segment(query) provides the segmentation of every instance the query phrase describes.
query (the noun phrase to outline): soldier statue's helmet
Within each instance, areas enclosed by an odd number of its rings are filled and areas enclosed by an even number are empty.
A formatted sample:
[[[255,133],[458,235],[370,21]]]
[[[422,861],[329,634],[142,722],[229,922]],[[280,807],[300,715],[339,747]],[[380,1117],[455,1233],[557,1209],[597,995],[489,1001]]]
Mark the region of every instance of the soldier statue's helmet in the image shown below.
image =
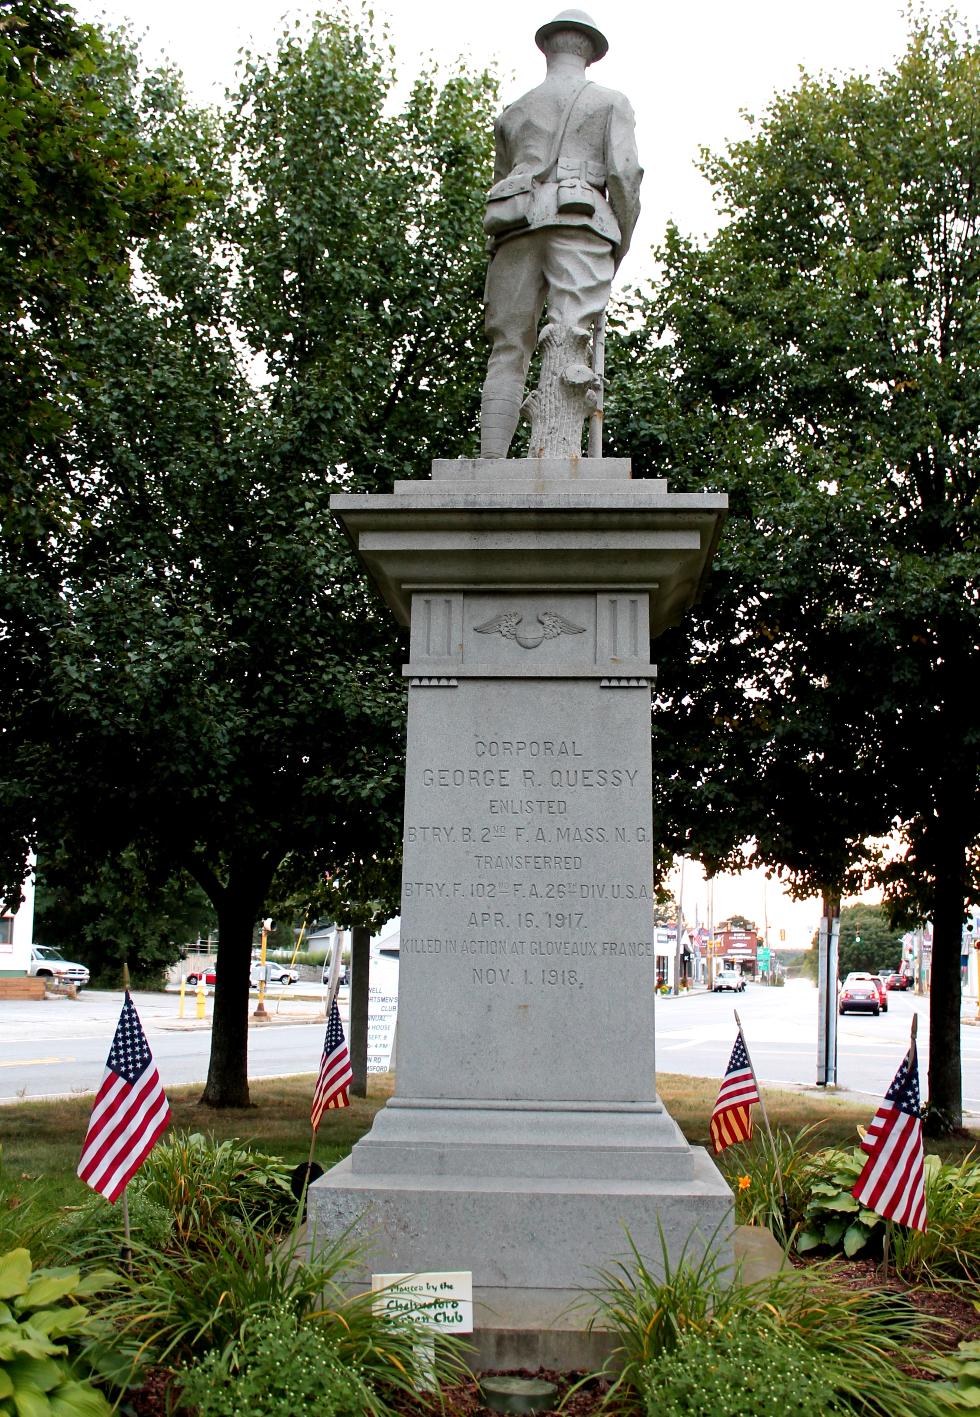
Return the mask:
[[[593,62],[600,60],[608,52],[608,41],[592,19],[587,13],[578,9],[570,8],[562,11],[552,20],[539,28],[535,35],[535,41],[538,48],[544,50],[543,42],[552,34],[561,30],[576,30],[588,36],[593,46]]]

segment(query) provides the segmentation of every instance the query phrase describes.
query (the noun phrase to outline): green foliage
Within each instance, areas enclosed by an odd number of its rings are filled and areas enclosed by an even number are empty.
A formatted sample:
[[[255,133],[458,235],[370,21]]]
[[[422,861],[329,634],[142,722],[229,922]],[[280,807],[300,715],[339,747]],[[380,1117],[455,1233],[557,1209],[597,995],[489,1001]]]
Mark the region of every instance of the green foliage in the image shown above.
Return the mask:
[[[0,1255],[0,1413],[7,1417],[107,1417],[111,1410],[105,1398],[77,1369],[78,1352],[100,1327],[86,1301],[102,1292],[113,1279],[109,1273],[94,1273],[82,1279],[77,1269],[32,1269],[30,1252],[20,1247]]]
[[[784,1248],[789,1248],[793,1232],[803,1217],[810,1195],[810,1183],[815,1164],[812,1145],[822,1129],[822,1123],[813,1123],[792,1134],[778,1127],[770,1138],[768,1128],[756,1127],[750,1142],[725,1151],[718,1160],[719,1167],[733,1189],[737,1224],[768,1226]],[[740,1185],[740,1180],[747,1177],[748,1186]]]
[[[955,1354],[931,1360],[930,1367],[952,1381],[937,1385],[938,1390],[951,1408],[965,1410],[980,1410],[980,1340],[960,1342]]]
[[[95,983],[119,988],[122,964],[128,963],[133,986],[158,987],[165,979],[166,968],[180,957],[180,946],[214,929],[215,915],[199,886],[184,874],[161,882],[139,862],[132,848],[110,860],[93,864],[79,881],[72,859],[59,852],[52,842],[41,847],[36,879],[34,940],[63,949],[67,956],[89,965]]]
[[[117,1264],[125,1244],[124,1224],[120,1206],[114,1206],[99,1195],[93,1194],[80,1205],[67,1208],[49,1228],[43,1242],[48,1253],[56,1252],[76,1264]],[[164,1249],[171,1241],[174,1227],[172,1215],[162,1205],[148,1200],[139,1187],[137,1176],[127,1188],[131,1228],[142,1243],[153,1249]]]
[[[977,680],[980,640],[977,545],[980,528],[980,192],[973,165],[980,134],[980,47],[951,20],[913,17],[906,53],[880,78],[803,76],[794,89],[776,97],[745,139],[704,163],[726,221],[703,245],[668,230],[658,286],[626,302],[623,339],[610,343],[609,453],[632,455],[636,474],[669,477],[673,491],[726,491],[732,508],[702,601],[658,642],[658,712],[654,714],[655,832],[667,866],[673,853],[694,853],[711,868],[743,869],[742,843],[753,840],[752,861],[776,869],[801,893],[828,887],[838,895],[879,884],[895,917],[935,920],[929,1094],[954,1125],[960,1120],[959,942],[964,902],[979,893],[980,737],[967,685]],[[895,860],[878,849],[896,824],[905,848]]]
[[[884,1219],[862,1205],[850,1194],[867,1160],[867,1154],[855,1147],[851,1152],[828,1150],[813,1160],[810,1196],[805,1212],[802,1229],[797,1237],[797,1249],[801,1254],[820,1247],[834,1249],[841,1248],[848,1257],[856,1256],[868,1245],[876,1231],[879,1245],[884,1228]]]
[[[842,979],[847,973],[856,971],[876,973],[883,967],[897,972],[902,960],[902,930],[891,925],[885,912],[879,907],[862,903],[841,907],[839,939],[839,974]]]
[[[162,163],[198,184],[191,221],[133,242],[142,278],[119,281],[85,316],[77,336],[92,366],[72,405],[69,458],[61,474],[72,509],[57,542],[35,538],[10,553],[20,578],[40,555],[44,576],[33,578],[30,624],[4,644],[11,661],[4,700],[18,823],[42,813],[41,836],[62,844],[76,881],[132,846],[162,881],[184,870],[199,884],[218,914],[219,961],[207,1103],[246,1105],[246,978],[253,927],[272,901],[317,895],[329,873],[332,918],[389,916],[398,898],[404,714],[397,629],[371,593],[329,508],[332,493],[387,489],[395,477],[420,475],[432,456],[466,452],[474,436],[482,346],[479,298],[485,263],[479,211],[490,165],[495,82],[482,73],[420,74],[399,107],[390,53],[369,19],[337,10],[287,32],[270,58],[245,55],[231,109],[222,115],[192,109],[173,75],[151,76],[133,97],[132,129],[151,136]]]
[[[170,1214],[176,1239],[193,1246],[197,1237],[220,1231],[241,1219],[261,1225],[281,1227],[295,1219],[296,1205],[290,1186],[291,1166],[280,1157],[267,1155],[231,1139],[220,1141],[199,1133],[172,1133],[155,1146],[132,1184],[142,1197]]]
[[[980,1163],[971,1155],[957,1165],[941,1163],[933,1156],[926,1156],[926,1197],[928,1228],[925,1233],[899,1226],[893,1229],[892,1250],[896,1271],[911,1283],[924,1283],[938,1286],[980,1283]]]
[[[202,1417],[238,1417],[245,1411],[257,1417],[292,1417],[304,1410],[316,1411],[320,1417],[361,1417],[375,1408],[374,1399],[357,1370],[348,1366],[313,1324],[300,1324],[291,1310],[273,1307],[247,1323],[234,1367],[225,1353],[212,1352],[185,1372],[180,1381],[182,1399]]]
[[[812,1361],[805,1350],[789,1343],[774,1343],[770,1332],[696,1335],[641,1373],[641,1391],[647,1417],[767,1417],[822,1417],[826,1413],[839,1413],[846,1410],[833,1399],[831,1386],[823,1376],[813,1371]]]
[[[296,1322],[314,1327],[319,1339],[333,1349],[342,1365],[359,1374],[372,1391],[367,1413],[387,1414],[386,1391],[412,1391],[420,1379],[416,1329],[405,1317],[375,1314],[372,1293],[348,1296],[340,1279],[361,1264],[361,1254],[343,1237],[327,1242],[314,1253],[302,1245],[295,1231],[284,1240],[277,1231],[246,1221],[236,1226],[205,1229],[191,1241],[177,1240],[163,1252],[135,1243],[133,1276],[120,1275],[121,1293],[107,1311],[129,1347],[139,1350],[142,1360],[173,1367],[195,1362],[204,1350],[214,1350],[230,1373],[245,1368],[252,1351],[252,1325],[272,1315],[292,1314]],[[436,1371],[440,1379],[458,1370],[459,1344],[446,1338],[437,1349]]]
[[[615,1335],[609,1369],[621,1369],[610,1390],[610,1400],[624,1403],[630,1393],[642,1393],[664,1364],[679,1373],[692,1343],[697,1354],[718,1350],[719,1390],[725,1379],[725,1355],[737,1338],[801,1354],[810,1371],[824,1377],[837,1409],[881,1417],[930,1417],[944,1409],[925,1384],[911,1382],[901,1370],[910,1352],[926,1345],[929,1325],[903,1296],[870,1288],[860,1293],[835,1285],[832,1267],[811,1267],[804,1275],[790,1269],[753,1284],[732,1284],[730,1270],[710,1258],[670,1260],[662,1238],[658,1272],[634,1251],[633,1263],[603,1274],[594,1295],[601,1324]],[[718,1407],[719,1416],[751,1409]]]
[[[891,1253],[896,1272],[909,1283],[952,1284],[980,1281],[980,1165],[969,1156],[957,1165],[944,1163],[935,1155],[925,1156],[927,1229],[924,1233],[896,1224],[891,1225]],[[816,1154],[811,1160],[810,1196],[796,1244],[801,1254],[818,1248],[839,1249],[849,1257],[881,1253],[887,1224],[883,1217],[859,1204],[850,1193],[868,1157],[857,1147],[852,1151],[827,1150]]]
[[[615,1344],[609,1363],[619,1371],[609,1396],[624,1388],[638,1390],[647,1367],[678,1348],[686,1336],[707,1331],[724,1320],[740,1304],[741,1288],[731,1283],[731,1267],[721,1263],[710,1244],[693,1261],[688,1259],[688,1247],[693,1239],[696,1253],[698,1242],[692,1235],[676,1260],[670,1255],[665,1234],[659,1227],[659,1265],[649,1264],[629,1238],[633,1264],[621,1263],[598,1273],[598,1284],[589,1292],[596,1306],[598,1324],[615,1335]]]

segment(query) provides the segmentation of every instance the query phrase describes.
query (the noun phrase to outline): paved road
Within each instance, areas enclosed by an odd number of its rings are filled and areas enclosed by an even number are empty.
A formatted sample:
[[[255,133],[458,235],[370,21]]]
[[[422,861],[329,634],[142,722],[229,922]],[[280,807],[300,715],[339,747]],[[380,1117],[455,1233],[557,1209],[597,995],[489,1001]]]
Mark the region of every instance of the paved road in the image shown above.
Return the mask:
[[[775,991],[751,985],[744,994],[703,994],[657,1001],[656,1063],[660,1071],[721,1078],[736,1034],[732,1008],[737,1006],[761,1082],[809,1087],[815,1085],[817,992],[809,985],[800,984]],[[5,1002],[0,1013],[0,1102],[94,1091],[100,1082],[108,1046],[121,1005],[122,994],[85,992],[79,1000],[50,999],[41,1004]],[[919,1014],[919,1043],[923,1060],[928,1050],[928,1000],[892,993],[889,1013],[875,1018],[851,1015],[839,1019],[839,1077],[842,1088],[878,1099],[894,1075],[907,1043],[913,1010]],[[257,1078],[314,1072],[318,1066],[325,1026],[316,999],[299,1000],[295,989],[269,989],[269,1008],[307,1021],[251,1029],[249,1041],[250,1077]],[[206,1075],[210,1038],[209,1029],[178,1024],[176,996],[137,993],[134,997],[165,1083],[202,1083]],[[980,1028],[963,1026],[964,1109],[980,1120]],[[194,1017],[194,999],[189,996],[185,1007],[189,1021]],[[341,995],[341,1012],[346,1022],[346,997]]]
[[[101,1082],[106,1057],[122,1003],[122,992],[84,991],[78,1000],[51,998],[39,1003],[5,1002],[0,1007],[0,1102],[94,1092]],[[322,1050],[325,1026],[317,997],[322,998],[321,988],[303,986],[304,999],[297,997],[297,991],[269,986],[266,1005],[273,1016],[308,1020],[249,1029],[249,1075],[254,1079],[317,1071]],[[206,1077],[210,1044],[210,1027],[195,1023],[195,995],[189,990],[185,1003],[185,1022],[179,1022],[177,994],[137,993],[133,996],[151,1048],[165,1084],[202,1083]],[[340,993],[341,1018],[347,1023],[347,990]],[[209,1019],[213,1002],[209,996],[206,1013]]]
[[[802,980],[779,990],[749,985],[744,993],[699,994],[664,1001],[658,1008],[656,1054],[658,1070],[698,1076],[722,1076],[736,1035],[733,1011],[737,1007],[756,1071],[762,1082],[815,1088],[816,1068],[817,993],[813,986]],[[892,992],[887,1014],[838,1016],[838,1082],[846,1090],[879,1098],[891,1081],[907,1046],[913,1012],[919,1016],[918,1042],[921,1060],[921,1086],[925,1095],[929,1031],[927,998]],[[964,1108],[980,1119],[980,1027],[963,1026],[961,1030]]]

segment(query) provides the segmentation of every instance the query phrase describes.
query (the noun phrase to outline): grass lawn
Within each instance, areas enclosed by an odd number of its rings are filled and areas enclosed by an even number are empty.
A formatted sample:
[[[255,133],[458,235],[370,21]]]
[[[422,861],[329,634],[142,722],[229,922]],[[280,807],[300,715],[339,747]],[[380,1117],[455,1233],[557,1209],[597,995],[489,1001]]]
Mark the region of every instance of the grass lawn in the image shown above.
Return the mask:
[[[24,1178],[40,1181],[42,1204],[52,1207],[77,1204],[89,1191],[74,1175],[93,1099],[84,1097],[48,1102],[33,1102],[0,1107],[0,1157],[8,1182]],[[296,1164],[307,1159],[310,1144],[309,1107],[316,1075],[303,1078],[257,1081],[251,1085],[252,1108],[220,1111],[198,1105],[200,1085],[168,1090],[176,1129],[211,1133],[218,1139],[235,1137]],[[850,1146],[857,1143],[856,1126],[869,1123],[874,1106],[846,1101],[831,1094],[814,1095],[766,1088],[765,1099],[772,1126],[794,1133],[806,1124],[823,1121],[814,1146]],[[393,1075],[372,1076],[367,1100],[355,1099],[351,1108],[325,1112],[319,1135],[315,1157],[325,1168],[337,1163],[369,1128],[375,1113],[392,1091]],[[660,1073],[657,1078],[662,1099],[691,1144],[709,1145],[708,1120],[717,1094],[718,1080]],[[944,1160],[958,1161],[980,1143],[980,1133],[974,1132],[969,1139],[957,1138],[926,1149],[937,1151]]]

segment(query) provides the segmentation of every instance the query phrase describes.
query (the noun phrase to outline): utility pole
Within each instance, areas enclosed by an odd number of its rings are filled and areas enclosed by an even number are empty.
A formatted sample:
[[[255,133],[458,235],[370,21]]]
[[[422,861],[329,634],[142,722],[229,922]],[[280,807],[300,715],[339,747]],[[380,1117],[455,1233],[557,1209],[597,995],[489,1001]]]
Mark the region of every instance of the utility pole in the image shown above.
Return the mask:
[[[825,889],[823,896],[823,909],[818,938],[818,1013],[817,1086],[837,1086],[837,994],[840,916],[840,896]]]
[[[675,957],[673,994],[678,996],[680,988],[680,976],[682,953],[681,937],[683,925],[682,903],[683,895],[684,869],[684,857],[681,856],[680,869],[677,897],[675,943]]]

